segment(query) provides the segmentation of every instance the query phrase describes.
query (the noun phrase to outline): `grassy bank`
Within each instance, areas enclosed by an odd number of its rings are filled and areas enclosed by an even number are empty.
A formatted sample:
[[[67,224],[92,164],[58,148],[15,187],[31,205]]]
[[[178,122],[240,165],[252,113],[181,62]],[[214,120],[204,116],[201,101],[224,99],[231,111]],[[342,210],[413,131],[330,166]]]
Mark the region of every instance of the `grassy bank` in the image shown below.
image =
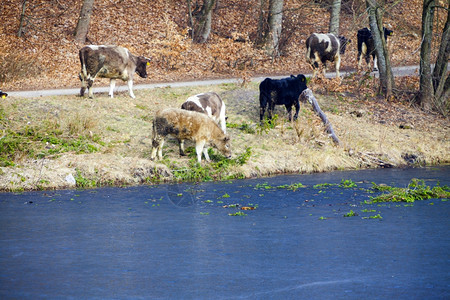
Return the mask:
[[[127,93],[120,93],[112,100],[105,94],[95,94],[94,100],[72,96],[59,96],[35,98],[6,98],[0,102],[0,190],[5,191],[122,185],[152,184],[160,182],[181,180],[221,180],[262,176],[284,173],[305,173],[349,169],[449,163],[449,128],[446,120],[417,110],[405,104],[342,93],[321,92],[313,89],[314,94],[342,143],[341,147],[336,147],[324,131],[324,126],[309,104],[303,102],[298,121],[293,123],[287,121],[284,107],[277,107],[278,118],[274,127],[259,125],[258,84],[252,83],[245,87],[232,84],[177,88],[165,88],[135,91],[136,99],[131,99]],[[212,163],[196,164],[192,147],[188,157],[179,157],[177,142],[171,138],[165,145],[163,161],[150,161],[152,119],[157,110],[167,107],[179,107],[188,96],[205,91],[216,91],[227,104],[228,130],[232,138],[233,156],[230,161],[215,152]]]

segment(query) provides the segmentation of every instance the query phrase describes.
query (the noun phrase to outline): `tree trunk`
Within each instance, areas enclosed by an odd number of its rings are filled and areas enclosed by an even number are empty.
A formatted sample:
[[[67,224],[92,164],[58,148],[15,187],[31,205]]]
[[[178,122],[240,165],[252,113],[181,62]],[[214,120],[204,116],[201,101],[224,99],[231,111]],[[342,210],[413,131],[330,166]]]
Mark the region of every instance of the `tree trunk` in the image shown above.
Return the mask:
[[[209,36],[211,31],[212,13],[216,0],[205,0],[199,12],[194,15],[195,23],[193,27],[193,41],[196,43],[205,43]]]
[[[94,1],[95,0],[84,0],[83,3],[78,21],[74,35],[76,40],[82,43],[86,43],[86,38],[89,28],[90,19],[93,11]]]
[[[266,5],[268,0],[259,0],[260,6],[259,4],[259,9],[258,24],[257,33],[256,44],[260,46],[265,44],[266,42],[266,37],[267,33],[266,30],[267,26]]]
[[[389,54],[387,50],[387,46],[384,37],[382,22],[382,17],[379,11],[380,8],[375,0],[366,0],[366,4],[368,9],[369,15],[369,19],[370,27],[374,43],[375,50],[377,57],[379,73],[380,83],[380,89],[387,99],[392,95],[394,84],[394,80],[389,58]]]
[[[279,43],[281,36],[282,27],[283,9],[283,0],[269,0],[269,14],[268,19],[269,31],[268,38],[266,42],[266,48],[268,52],[272,57],[276,57],[280,56],[279,47]]]
[[[433,78],[432,78],[435,95],[439,106],[445,105],[446,99],[442,99],[442,96],[445,91],[445,86],[448,90],[449,87],[448,84],[446,85],[448,75],[447,72],[448,63],[450,52],[450,1],[447,10],[447,18],[445,26],[443,30],[439,51],[435,66],[433,73]]]
[[[432,79],[431,66],[431,62],[430,58],[432,37],[433,21],[434,10],[435,0],[423,0],[422,27],[422,39],[420,59],[420,79],[419,102],[422,107],[427,110],[431,109],[434,97],[434,92]]]
[[[319,116],[324,124],[326,129],[325,129],[328,134],[329,134],[333,141],[337,146],[341,145],[340,141],[336,135],[331,124],[325,114],[321,109],[315,97],[312,92],[312,91],[308,88],[302,92],[300,96],[301,101],[302,100],[306,100],[312,105],[313,109]]]
[[[329,32],[334,34],[337,36],[339,33],[339,27],[340,21],[339,23],[340,16],[341,4],[341,0],[333,0],[333,2],[330,17]]]
[[[19,38],[21,37],[24,29],[24,23],[25,15],[27,0],[23,0],[22,4],[22,8],[21,12],[20,21],[19,27],[17,35]]]

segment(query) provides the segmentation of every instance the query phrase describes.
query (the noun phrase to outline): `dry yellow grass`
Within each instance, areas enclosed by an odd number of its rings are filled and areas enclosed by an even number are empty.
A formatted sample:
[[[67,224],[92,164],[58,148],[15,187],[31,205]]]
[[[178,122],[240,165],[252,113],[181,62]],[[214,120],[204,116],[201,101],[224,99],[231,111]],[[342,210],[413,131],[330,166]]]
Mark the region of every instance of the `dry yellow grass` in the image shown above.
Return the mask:
[[[16,157],[14,166],[0,168],[0,191],[19,190],[69,188],[75,186],[66,179],[68,175],[79,176],[85,180],[107,185],[135,185],[150,182],[156,179],[173,180],[171,167],[182,168],[188,167],[189,158],[179,156],[177,143],[174,139],[165,144],[165,164],[150,161],[152,118],[157,110],[167,107],[180,107],[186,98],[194,94],[207,91],[216,91],[227,104],[228,122],[239,125],[246,124],[258,131],[259,111],[257,84],[253,83],[244,88],[230,84],[180,88],[163,88],[135,91],[136,99],[132,99],[124,92],[111,99],[105,94],[95,94],[95,100],[72,96],[61,96],[37,98],[8,98],[1,102],[0,108],[8,120],[0,124],[4,134],[8,129],[17,131],[27,126],[40,126],[48,129],[57,128],[68,135],[97,137],[96,145],[100,151],[93,153],[77,154],[71,151],[52,157],[42,158]],[[229,174],[240,174],[246,177],[263,176],[284,173],[305,173],[347,169],[371,168],[387,165],[397,167],[407,165],[405,158],[415,158],[417,163],[436,164],[450,163],[449,128],[445,121],[435,117],[426,122],[415,123],[414,119],[406,120],[415,127],[401,130],[398,123],[380,123],[375,120],[372,113],[363,107],[370,102],[359,101],[357,105],[343,105],[334,97],[314,94],[329,119],[342,143],[341,147],[336,147],[324,131],[324,126],[308,104],[302,104],[299,120],[294,124],[286,120],[284,106],[277,107],[276,112],[279,116],[276,127],[260,134],[246,132],[237,128],[228,128],[232,141],[234,156],[244,153],[247,147],[251,147],[252,154],[246,165],[230,167]],[[414,116],[426,118],[427,114],[414,110]],[[362,116],[358,117],[350,112],[358,109],[363,110]]]

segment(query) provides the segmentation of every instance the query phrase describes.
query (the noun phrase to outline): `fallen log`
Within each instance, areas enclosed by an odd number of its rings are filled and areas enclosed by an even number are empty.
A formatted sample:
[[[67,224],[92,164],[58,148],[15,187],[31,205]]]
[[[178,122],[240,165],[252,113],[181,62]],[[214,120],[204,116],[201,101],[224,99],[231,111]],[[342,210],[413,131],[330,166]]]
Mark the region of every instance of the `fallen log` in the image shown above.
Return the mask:
[[[333,140],[336,145],[341,145],[340,141],[336,135],[333,129],[331,124],[326,116],[322,110],[321,110],[319,105],[311,90],[308,88],[301,93],[300,98],[300,99],[305,100],[307,100],[312,106],[314,110],[319,116],[324,124],[327,132]]]

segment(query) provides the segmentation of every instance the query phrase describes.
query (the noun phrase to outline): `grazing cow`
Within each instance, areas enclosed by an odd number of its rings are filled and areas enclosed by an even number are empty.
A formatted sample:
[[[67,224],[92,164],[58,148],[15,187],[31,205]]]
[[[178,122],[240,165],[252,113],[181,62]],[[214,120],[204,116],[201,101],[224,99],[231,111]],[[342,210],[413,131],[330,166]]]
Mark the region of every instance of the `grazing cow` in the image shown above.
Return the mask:
[[[196,147],[197,160],[200,164],[202,151],[207,161],[210,161],[208,150],[207,143],[214,146],[228,158],[231,158],[231,144],[230,137],[224,133],[217,123],[205,114],[176,108],[169,108],[157,113],[153,122],[153,131],[151,160],[153,160],[157,154],[159,159],[162,159],[162,150],[164,142],[166,136],[170,135],[174,136],[179,140],[189,139],[196,143]],[[180,153],[184,152],[180,145]]]
[[[93,82],[96,77],[105,78],[110,78],[110,87],[109,96],[113,99],[113,90],[115,86],[116,79],[127,80],[130,97],[135,98],[132,88],[133,86],[133,76],[135,72],[142,78],[147,78],[146,66],[149,65],[150,59],[140,56],[133,55],[128,49],[117,46],[91,45],[82,48],[79,52],[79,56],[81,64],[81,71],[79,75],[81,82],[81,86],[80,95],[83,96],[87,85],[88,93],[90,98],[93,98],[93,93],[92,88]]]
[[[374,64],[373,70],[376,71],[378,70],[377,59],[376,54],[373,37],[370,29],[364,28],[357,31],[357,40],[358,58],[357,56],[358,63],[358,67],[360,70],[362,63],[363,55],[367,64],[368,66],[370,62],[370,56],[374,57],[373,58]],[[393,31],[383,27],[383,31],[385,40],[387,41],[387,37],[393,35]]]
[[[292,120],[292,106],[294,105],[296,109],[294,117],[295,121],[297,119],[300,107],[299,100],[299,95],[307,88],[306,83],[306,77],[301,74],[296,76],[292,75],[290,77],[277,80],[269,78],[264,79],[259,86],[260,94],[259,98],[260,102],[260,123],[263,120],[266,108],[268,105],[268,115],[269,121],[272,117],[272,115],[275,105],[285,105],[289,116],[289,120]]]
[[[324,76],[326,69],[326,62],[330,61],[335,63],[336,75],[337,79],[340,75],[339,72],[341,57],[340,59],[340,55],[345,53],[346,48],[347,44],[351,42],[351,40],[341,36],[336,37],[334,34],[323,34],[313,33],[307,38],[306,43],[307,50],[306,55],[306,60],[312,65],[313,69],[313,77],[315,77],[318,69],[320,61],[324,66]]]
[[[181,108],[187,110],[200,112],[206,114],[219,124],[224,132],[226,133],[226,123],[225,108],[225,104],[219,96],[219,95],[213,92],[204,93],[189,97],[182,105]]]
[[[7,97],[8,95],[9,94],[5,93],[1,90],[0,91],[0,97],[3,99]]]
[[[221,126],[222,130],[226,133],[226,123],[225,108],[225,104],[219,96],[219,95],[213,92],[208,92],[189,97],[182,105],[181,108],[187,110],[194,111],[206,114]],[[180,139],[180,154],[184,156],[184,140]]]

